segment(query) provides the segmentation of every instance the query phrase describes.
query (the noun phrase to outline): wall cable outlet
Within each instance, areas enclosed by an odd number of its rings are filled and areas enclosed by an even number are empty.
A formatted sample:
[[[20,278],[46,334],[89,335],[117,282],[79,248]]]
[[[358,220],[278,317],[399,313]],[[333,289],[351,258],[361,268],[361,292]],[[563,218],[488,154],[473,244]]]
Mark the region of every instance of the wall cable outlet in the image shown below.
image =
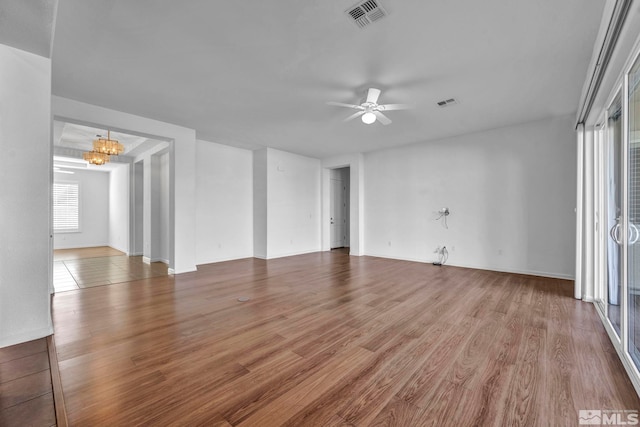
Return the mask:
[[[434,253],[438,254],[438,261],[433,262],[433,265],[437,266],[441,266],[445,264],[445,263],[448,259],[448,251],[445,245],[441,247],[439,245],[434,252]]]

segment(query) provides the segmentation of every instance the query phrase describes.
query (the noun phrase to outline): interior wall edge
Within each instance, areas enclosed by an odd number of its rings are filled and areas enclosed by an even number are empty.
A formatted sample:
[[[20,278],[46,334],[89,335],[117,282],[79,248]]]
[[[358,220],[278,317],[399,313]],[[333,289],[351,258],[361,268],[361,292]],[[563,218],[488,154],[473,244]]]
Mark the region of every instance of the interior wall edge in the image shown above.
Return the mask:
[[[45,328],[44,328],[27,331],[0,339],[0,348],[2,348],[38,339],[46,337],[54,333],[53,325],[51,325]]]

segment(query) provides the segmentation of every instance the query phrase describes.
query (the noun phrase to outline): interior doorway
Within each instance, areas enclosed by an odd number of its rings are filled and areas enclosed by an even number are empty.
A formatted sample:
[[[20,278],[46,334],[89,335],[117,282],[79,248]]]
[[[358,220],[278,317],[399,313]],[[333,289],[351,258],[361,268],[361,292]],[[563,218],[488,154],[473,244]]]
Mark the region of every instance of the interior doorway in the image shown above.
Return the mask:
[[[153,274],[167,274],[173,267],[173,223],[171,207],[173,190],[172,177],[172,142],[147,135],[137,135],[133,132],[118,130],[110,131],[110,137],[124,146],[124,152],[110,157],[106,164],[94,165],[84,160],[84,154],[92,150],[96,139],[101,138],[101,125],[54,117],[54,134],[52,140],[52,150],[54,170],[52,204],[53,237],[52,242],[52,292],[118,283],[149,277]]]
[[[350,229],[349,225],[350,209],[349,203],[350,197],[350,167],[330,169],[330,249],[349,248],[349,239]]]

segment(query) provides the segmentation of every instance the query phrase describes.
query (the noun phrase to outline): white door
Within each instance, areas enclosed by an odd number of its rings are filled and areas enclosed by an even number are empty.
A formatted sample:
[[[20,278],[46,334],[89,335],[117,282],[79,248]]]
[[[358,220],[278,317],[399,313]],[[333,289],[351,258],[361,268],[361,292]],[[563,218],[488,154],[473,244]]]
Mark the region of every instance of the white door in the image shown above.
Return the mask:
[[[341,180],[335,179],[331,179],[331,208],[330,206],[331,213],[330,224],[331,236],[331,248],[340,248],[345,246],[346,240],[346,186]]]

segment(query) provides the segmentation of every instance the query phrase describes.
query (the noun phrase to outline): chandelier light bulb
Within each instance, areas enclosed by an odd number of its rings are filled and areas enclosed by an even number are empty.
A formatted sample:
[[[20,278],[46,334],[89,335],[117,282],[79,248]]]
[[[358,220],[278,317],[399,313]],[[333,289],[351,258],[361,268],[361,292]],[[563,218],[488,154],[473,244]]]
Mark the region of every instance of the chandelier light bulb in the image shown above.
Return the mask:
[[[376,117],[375,114],[369,111],[362,115],[362,122],[366,124],[371,124],[375,122],[376,121]]]

